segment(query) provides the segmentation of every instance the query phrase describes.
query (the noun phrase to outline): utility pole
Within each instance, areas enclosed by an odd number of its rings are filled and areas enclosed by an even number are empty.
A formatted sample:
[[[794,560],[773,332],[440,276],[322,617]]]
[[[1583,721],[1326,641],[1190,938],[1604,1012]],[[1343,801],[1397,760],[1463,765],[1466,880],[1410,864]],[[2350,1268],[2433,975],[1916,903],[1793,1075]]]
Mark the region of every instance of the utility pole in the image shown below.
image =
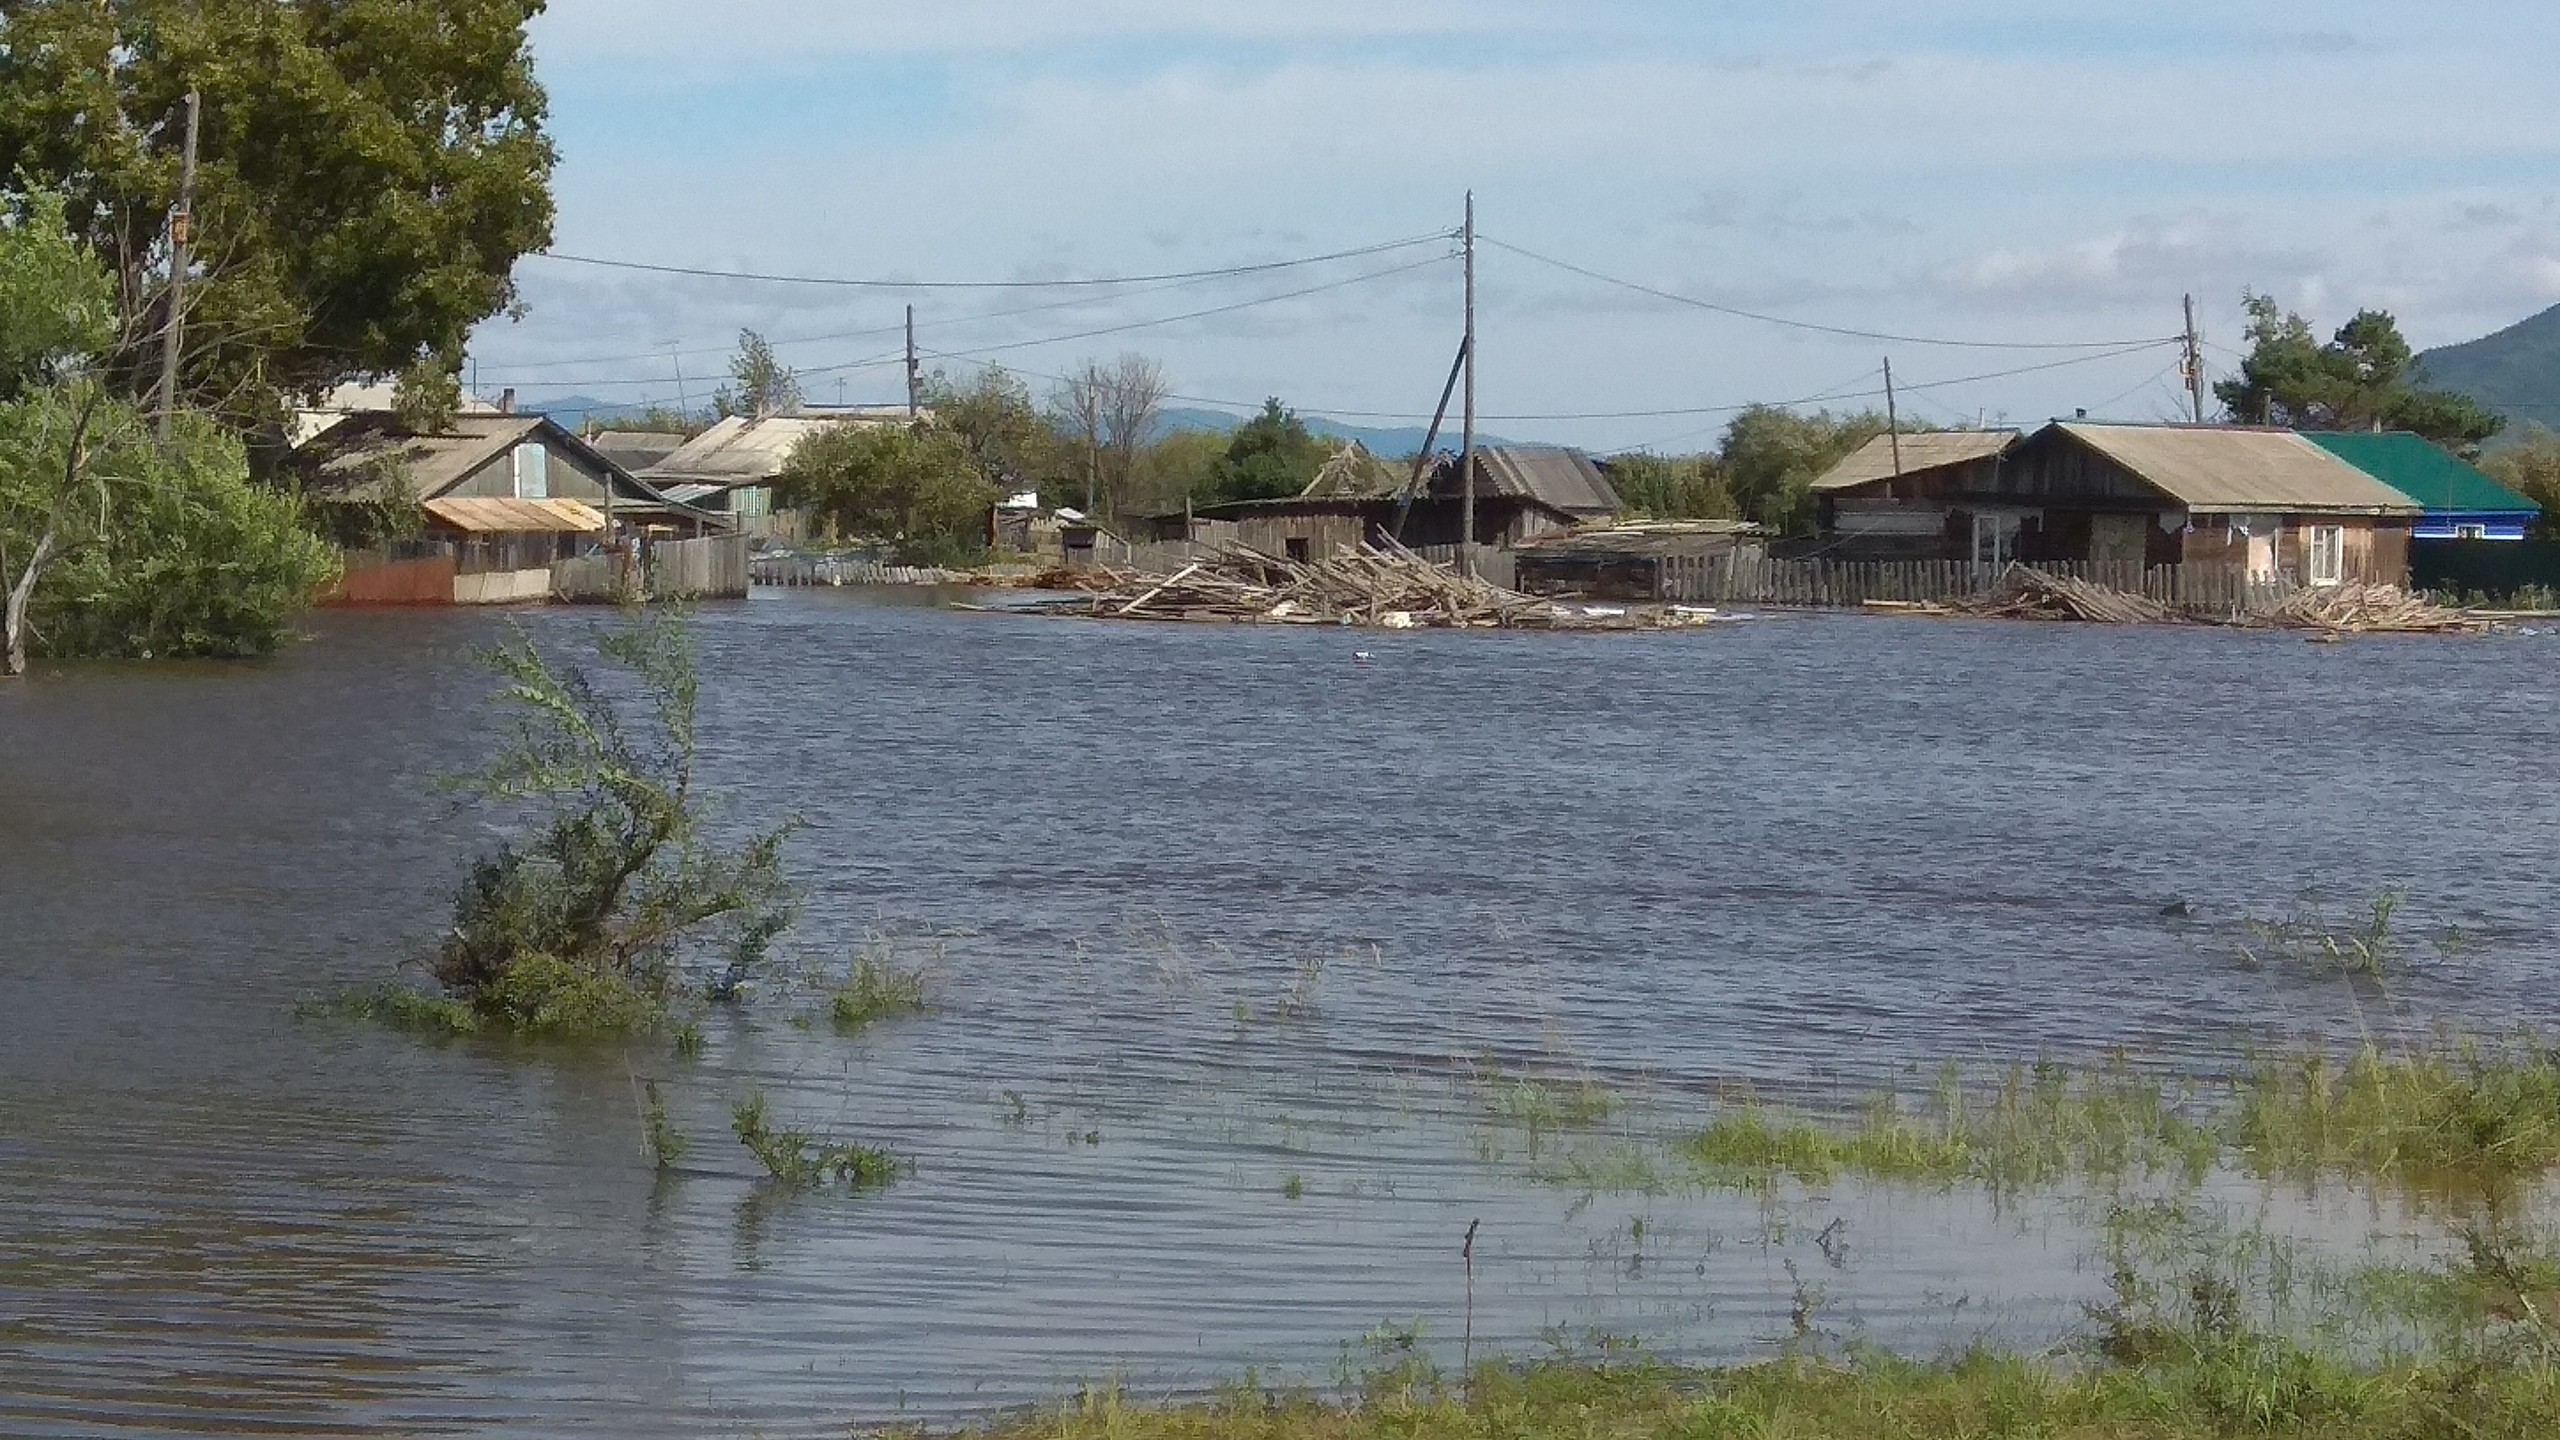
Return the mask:
[[[2190,393],[2194,425],[2203,426],[2206,419],[2205,387],[2200,335],[2197,327],[2194,298],[2190,293],[2184,300],[2185,324],[2183,334],[2184,347],[2182,364]]]
[[[1461,571],[1471,579],[1477,574],[1475,514],[1475,469],[1474,465],[1477,374],[1475,267],[1475,216],[1472,190],[1466,193],[1462,246],[1464,281],[1464,390],[1461,447]]]
[[[1903,458],[1898,425],[1898,407],[1891,363],[1888,355],[1884,362],[1884,378],[1888,410],[1888,419],[1891,441],[1894,477],[1899,480],[1903,473]]]
[[[185,281],[188,273],[193,198],[196,182],[201,109],[200,93],[191,89],[185,98],[187,116],[180,189],[171,218],[171,272],[168,290],[169,308],[164,331],[164,348],[157,421],[158,437],[164,446],[172,440],[174,410],[177,404],[183,333]]]
[[[908,417],[912,424],[920,417],[921,399],[921,376],[916,341],[914,305],[908,304],[905,313],[905,341]]]

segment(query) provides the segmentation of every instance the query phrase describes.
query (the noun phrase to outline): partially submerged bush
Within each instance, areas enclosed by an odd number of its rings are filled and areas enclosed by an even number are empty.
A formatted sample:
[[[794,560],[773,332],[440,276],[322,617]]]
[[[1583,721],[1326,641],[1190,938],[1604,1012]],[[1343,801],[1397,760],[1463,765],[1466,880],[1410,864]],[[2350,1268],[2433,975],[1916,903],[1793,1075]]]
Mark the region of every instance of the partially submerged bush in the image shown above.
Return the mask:
[[[775,1128],[769,1118],[766,1097],[760,1091],[733,1109],[733,1129],[742,1144],[780,1184],[796,1189],[842,1184],[857,1190],[882,1187],[895,1182],[908,1167],[891,1152],[864,1146],[826,1141],[802,1131]]]
[[[691,636],[678,615],[641,609],[626,627],[601,635],[596,649],[612,669],[604,678],[547,660],[523,635],[489,655],[519,719],[515,735],[474,787],[490,800],[533,808],[531,833],[476,862],[456,902],[454,923],[429,970],[447,994],[493,1028],[538,1035],[631,1034],[665,1024],[686,959],[705,955],[717,962],[711,990],[733,993],[790,919],[789,891],[779,864],[788,824],[726,849],[705,836],[707,803],[694,790],[696,681]]]
[[[881,1020],[924,1013],[927,1009],[927,966],[901,966],[884,942],[877,942],[856,955],[847,979],[830,994],[829,1016],[839,1032],[857,1032]]]

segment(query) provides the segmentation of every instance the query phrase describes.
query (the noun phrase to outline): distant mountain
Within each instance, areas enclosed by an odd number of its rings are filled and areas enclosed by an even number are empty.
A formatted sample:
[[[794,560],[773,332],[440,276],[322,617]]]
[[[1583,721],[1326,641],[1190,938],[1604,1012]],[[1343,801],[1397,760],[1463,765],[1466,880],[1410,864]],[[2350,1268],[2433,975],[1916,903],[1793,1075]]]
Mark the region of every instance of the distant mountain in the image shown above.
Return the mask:
[[[2423,352],[2416,366],[2423,385],[2459,392],[2508,417],[2511,427],[2502,440],[2511,440],[2533,421],[2560,430],[2560,307],[2555,307],[2480,340]]]
[[[1327,439],[1356,441],[1374,455],[1388,459],[1402,459],[1421,451],[1429,427],[1366,427],[1343,424],[1316,416],[1302,416],[1310,433]],[[1247,417],[1204,408],[1178,408],[1165,411],[1158,421],[1159,433],[1197,429],[1222,434],[1236,429]],[[1434,448],[1454,450],[1458,447],[1458,427],[1454,417],[1442,430]],[[1520,443],[1478,431],[1478,444],[1496,446]]]
[[[581,429],[591,418],[609,427],[612,421],[644,414],[648,407],[625,404],[582,395],[575,395],[556,399],[520,403],[519,410],[546,415],[565,428],[574,431]]]

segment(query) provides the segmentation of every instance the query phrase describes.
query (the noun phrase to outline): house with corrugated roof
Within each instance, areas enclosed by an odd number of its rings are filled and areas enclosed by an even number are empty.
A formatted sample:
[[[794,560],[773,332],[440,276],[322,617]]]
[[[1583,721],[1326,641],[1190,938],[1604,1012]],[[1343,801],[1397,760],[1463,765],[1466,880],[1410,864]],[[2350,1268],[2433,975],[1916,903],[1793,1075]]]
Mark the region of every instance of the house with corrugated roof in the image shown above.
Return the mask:
[[[639,477],[674,500],[727,517],[735,529],[753,535],[798,538],[799,528],[792,516],[777,517],[774,496],[777,481],[802,441],[844,425],[871,427],[914,422],[906,406],[804,408],[769,415],[728,417],[687,441],[653,465],[639,472]]]
[[[1466,504],[1458,459],[1449,456],[1423,469],[1418,487],[1362,453],[1343,452],[1298,496],[1218,503],[1151,518],[1145,529],[1150,538],[1244,547],[1281,558],[1307,559],[1389,541],[1422,550],[1457,546],[1467,531]],[[1545,447],[1496,447],[1477,451],[1472,535],[1480,546],[1503,549],[1622,513],[1623,504],[1599,467],[1581,452]]]
[[[2523,541],[2543,512],[2540,505],[2424,437],[2408,432],[2308,433],[2303,437],[2394,489],[2424,508],[2412,536],[2418,541]]]
[[[1996,566],[2010,562],[2083,564],[2121,584],[2154,569],[2177,566],[2239,578],[2319,585],[2347,582],[2406,583],[2409,541],[2422,507],[2406,495],[2296,433],[2272,429],[2130,425],[2061,420],[2026,438],[1989,432],[1940,454],[1919,446],[1919,455],[1937,460],[1915,475],[1910,468],[1915,437],[1905,436],[1902,473],[1877,474],[1880,439],[1814,483],[1826,517],[1825,539],[1842,558],[1942,559]],[[1856,553],[1879,530],[1891,532],[1904,553],[1884,558]]]
[[[411,528],[394,513],[416,506],[419,537],[375,556],[384,565],[410,565],[450,556],[448,596],[438,602],[433,575],[403,573],[397,581],[368,576],[369,563],[350,564],[350,599],[399,599],[415,603],[510,603],[548,597],[551,564],[607,539],[608,531],[689,536],[717,526],[715,518],[672,502],[547,416],[481,412],[458,415],[434,434],[414,431],[389,412],[372,411],[341,416],[293,451],[291,465],[306,500],[350,546],[367,524],[396,533]],[[362,593],[376,580],[401,588],[398,596]]]

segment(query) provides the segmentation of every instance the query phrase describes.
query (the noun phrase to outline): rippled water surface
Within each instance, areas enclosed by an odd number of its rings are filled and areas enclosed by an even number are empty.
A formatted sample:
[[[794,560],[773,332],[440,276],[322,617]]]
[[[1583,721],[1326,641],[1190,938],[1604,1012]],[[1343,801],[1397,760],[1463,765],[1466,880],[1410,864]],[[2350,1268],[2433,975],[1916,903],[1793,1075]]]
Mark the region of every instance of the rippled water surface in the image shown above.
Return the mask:
[[[2451,1019],[2497,1028],[2548,1012],[2555,842],[2551,639],[2303,644],[2289,637],[1794,617],[1703,633],[1580,637],[1123,627],[975,615],[837,591],[705,610],[705,769],[749,817],[805,815],[794,858],[810,892],[793,959],[821,971],[876,937],[933,966],[934,1014],[848,1039],[808,1024],[789,985],[715,1024],[698,1065],[656,1052],[536,1057],[296,1018],[297,1002],[380,979],[434,940],[457,869],[490,832],[436,786],[492,742],[473,652],[506,622],[484,615],[331,615],[294,654],[254,666],[75,669],[0,688],[0,1433],[817,1433],[901,1416],[944,1424],[1104,1378],[1185,1389],[1258,1365],[1320,1382],[1385,1326],[1447,1353],[1466,1323],[1458,1238],[1479,1220],[1473,1326],[1480,1349],[1631,1333],[1685,1356],[1747,1356],[1786,1330],[1797,1285],[1818,1276],[1837,1324],[1894,1344],[2052,1336],[2092,1290],[2074,1225],[1960,1197],[1604,1195],[1552,1183],[1554,1139],[1508,1118],[1492,1071],[1568,1076],[1627,1097],[1599,1138],[1678,1125],[1724,1086],[1847,1098],[1961,1061],[2103,1054],[2209,1070],[2253,1040]],[[2419,974],[2392,992],[2235,963],[2245,917],[2349,911],[2400,886]],[[725,1132],[727,1105],[761,1087],[788,1119],[898,1149],[914,1177],[863,1199],[769,1194]],[[657,1077],[694,1142],[683,1174],[659,1183],[640,1153],[635,1086]],[[599,617],[546,611],[525,623],[567,645]]]

